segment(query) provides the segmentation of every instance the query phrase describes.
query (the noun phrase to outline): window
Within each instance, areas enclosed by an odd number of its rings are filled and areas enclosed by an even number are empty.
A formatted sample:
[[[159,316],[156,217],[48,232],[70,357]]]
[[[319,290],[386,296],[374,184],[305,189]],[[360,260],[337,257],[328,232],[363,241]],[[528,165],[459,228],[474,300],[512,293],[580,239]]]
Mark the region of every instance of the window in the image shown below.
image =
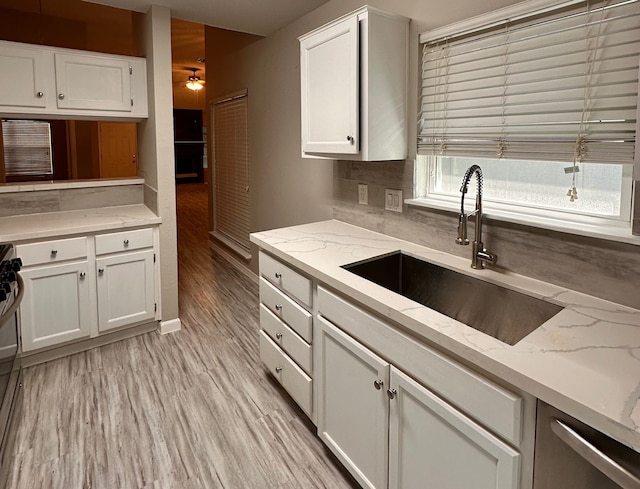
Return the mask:
[[[640,56],[640,2],[636,0],[575,2],[570,7],[550,8],[548,1],[533,2],[545,11],[519,12],[520,4],[497,12],[474,24],[468,23],[423,34],[422,109],[419,125],[414,202],[447,209],[459,204],[460,185],[465,169],[477,163],[483,168],[486,208],[499,217],[500,212],[531,216],[534,223],[542,216],[570,223],[586,222],[600,226],[630,226],[638,91],[638,63]]]
[[[249,183],[248,152],[248,126],[247,122],[248,104],[247,92],[244,90],[237,94],[233,94],[213,104],[214,156],[214,235],[245,258],[250,259],[249,222],[249,203],[248,199]]]
[[[53,167],[50,123],[42,121],[18,120],[2,120],[2,134],[4,150],[4,160],[6,176],[11,177],[38,176],[53,176]]]

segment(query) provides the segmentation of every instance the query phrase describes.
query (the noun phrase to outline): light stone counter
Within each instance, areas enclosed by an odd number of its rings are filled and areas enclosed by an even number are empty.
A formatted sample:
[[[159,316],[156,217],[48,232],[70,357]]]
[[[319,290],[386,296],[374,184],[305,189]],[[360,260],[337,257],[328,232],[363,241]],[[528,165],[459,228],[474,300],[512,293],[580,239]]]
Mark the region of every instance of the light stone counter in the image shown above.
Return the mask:
[[[401,325],[444,351],[461,358],[577,418],[640,452],[640,311],[516,274],[490,270],[474,270],[470,268],[470,257],[465,259],[333,220],[251,234],[251,241],[266,251],[289,263],[387,319]],[[469,275],[561,305],[566,308],[512,347],[507,344],[342,269],[343,265],[398,250]]]
[[[161,223],[161,219],[143,204],[128,205],[79,210],[20,215],[0,218],[0,242],[12,242],[50,238],[60,236],[90,233],[151,225]]]

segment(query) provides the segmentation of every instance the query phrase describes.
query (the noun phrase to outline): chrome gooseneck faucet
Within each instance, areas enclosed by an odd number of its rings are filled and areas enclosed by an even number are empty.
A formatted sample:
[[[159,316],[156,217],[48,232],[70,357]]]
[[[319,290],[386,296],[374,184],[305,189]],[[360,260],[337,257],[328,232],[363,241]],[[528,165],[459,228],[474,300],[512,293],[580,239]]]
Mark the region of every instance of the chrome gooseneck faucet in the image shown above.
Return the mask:
[[[486,250],[482,241],[482,199],[483,177],[481,168],[477,165],[472,165],[465,173],[460,190],[462,194],[461,201],[461,209],[459,217],[457,244],[462,245],[469,245],[469,240],[467,237],[467,225],[468,217],[475,215],[475,235],[472,247],[472,258],[471,267],[475,269],[484,267],[487,262],[492,264],[497,261],[497,257]],[[465,214],[464,205],[464,198],[468,190],[469,181],[474,174],[477,182],[476,203],[475,210],[469,214]]]

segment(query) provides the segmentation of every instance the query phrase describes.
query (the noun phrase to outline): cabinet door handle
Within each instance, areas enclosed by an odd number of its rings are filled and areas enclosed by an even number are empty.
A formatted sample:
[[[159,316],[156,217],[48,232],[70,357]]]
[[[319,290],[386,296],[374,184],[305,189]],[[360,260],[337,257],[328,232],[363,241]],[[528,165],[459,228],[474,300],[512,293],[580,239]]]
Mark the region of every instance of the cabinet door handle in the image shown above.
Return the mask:
[[[102,275],[103,275],[104,271],[104,268],[99,268],[98,271],[99,274]]]
[[[282,367],[276,367],[275,370],[276,373],[280,373],[283,369]]]
[[[393,399],[396,397],[397,393],[396,389],[391,388],[387,390],[387,395],[389,399]]]
[[[84,279],[86,277],[86,273],[84,272],[80,272],[79,277],[80,275],[80,279]]]
[[[129,240],[127,239],[125,239],[124,242],[123,241],[125,247],[128,247],[129,245]]]
[[[59,95],[58,93],[58,98],[59,100],[63,100],[65,97],[66,96],[62,93],[60,93]]]
[[[353,138],[355,137],[353,137],[349,135],[348,137],[347,135],[347,141],[351,143],[352,144],[353,144],[355,139]]]
[[[51,250],[51,256],[55,257],[56,256],[57,256],[58,251],[56,249],[52,249],[54,250]]]
[[[282,276],[282,274],[278,272],[275,273],[275,278],[278,279],[280,279]]]
[[[375,380],[373,383],[376,390],[380,390],[384,385],[384,381],[380,379],[381,380]]]
[[[36,96],[38,97],[36,98],[43,98],[44,94],[42,91],[38,91],[40,92],[37,92]]]
[[[283,307],[282,304],[277,304],[276,303],[275,308],[277,311],[281,311]]]
[[[277,332],[279,333],[276,333],[276,339],[280,340],[281,338],[282,340],[283,334],[281,332]]]

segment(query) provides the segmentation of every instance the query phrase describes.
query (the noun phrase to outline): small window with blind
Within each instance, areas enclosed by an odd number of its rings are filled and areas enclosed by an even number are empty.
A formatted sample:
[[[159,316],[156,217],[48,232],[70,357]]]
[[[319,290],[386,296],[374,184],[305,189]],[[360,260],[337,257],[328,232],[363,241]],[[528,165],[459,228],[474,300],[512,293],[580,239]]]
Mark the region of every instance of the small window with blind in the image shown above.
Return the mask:
[[[2,136],[3,140],[5,173],[7,177],[53,176],[53,167],[50,123],[45,121],[19,120],[2,120]]]
[[[516,12],[522,4],[499,11],[480,20],[437,30],[420,36],[423,47],[421,111],[418,132],[418,155],[415,174],[415,204],[448,209],[459,207],[461,181],[466,169],[473,164],[481,165],[484,175],[484,202],[487,214],[500,218],[520,220],[546,227],[553,221],[561,227],[584,223],[608,233],[613,228],[630,230],[638,100],[638,79],[640,52],[640,0],[590,1],[562,2],[562,8],[551,8],[548,1],[530,2],[545,11]]]

